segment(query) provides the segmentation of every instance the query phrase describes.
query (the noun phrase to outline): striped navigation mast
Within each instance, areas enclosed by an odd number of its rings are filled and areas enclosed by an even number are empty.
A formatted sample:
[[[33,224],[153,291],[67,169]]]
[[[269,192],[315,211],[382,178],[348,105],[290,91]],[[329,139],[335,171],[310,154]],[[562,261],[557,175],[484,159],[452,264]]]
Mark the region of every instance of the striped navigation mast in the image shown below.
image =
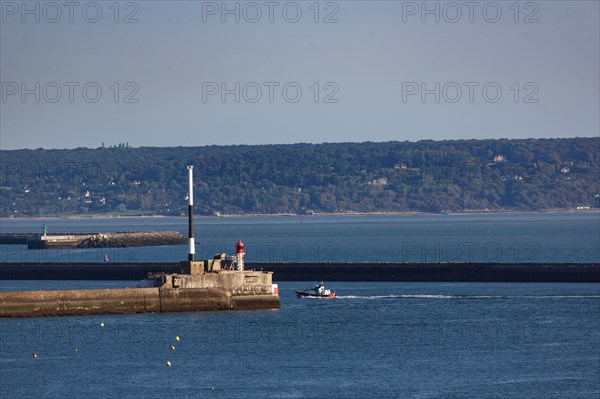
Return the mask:
[[[193,262],[195,259],[195,244],[193,230],[193,166],[189,165],[191,166],[187,166],[188,172],[189,187],[188,191],[189,203],[188,201],[189,231],[188,235],[189,241],[188,261]]]

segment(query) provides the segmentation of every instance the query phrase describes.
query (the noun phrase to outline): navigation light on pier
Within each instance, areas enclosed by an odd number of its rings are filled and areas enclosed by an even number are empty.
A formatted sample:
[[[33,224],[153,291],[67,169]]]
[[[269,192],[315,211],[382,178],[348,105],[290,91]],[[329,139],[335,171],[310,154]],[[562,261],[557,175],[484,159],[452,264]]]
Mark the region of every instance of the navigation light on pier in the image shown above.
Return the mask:
[[[237,269],[240,270],[244,270],[244,261],[245,251],[243,242],[239,239],[238,241],[235,252],[236,256]]]

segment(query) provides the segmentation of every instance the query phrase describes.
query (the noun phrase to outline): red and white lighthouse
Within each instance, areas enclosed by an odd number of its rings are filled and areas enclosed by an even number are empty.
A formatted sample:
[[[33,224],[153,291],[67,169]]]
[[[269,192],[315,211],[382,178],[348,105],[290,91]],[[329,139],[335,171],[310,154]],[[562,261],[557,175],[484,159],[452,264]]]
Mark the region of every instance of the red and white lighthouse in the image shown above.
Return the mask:
[[[239,239],[238,241],[235,252],[237,266],[237,270],[244,270],[244,261],[245,251],[243,242]]]

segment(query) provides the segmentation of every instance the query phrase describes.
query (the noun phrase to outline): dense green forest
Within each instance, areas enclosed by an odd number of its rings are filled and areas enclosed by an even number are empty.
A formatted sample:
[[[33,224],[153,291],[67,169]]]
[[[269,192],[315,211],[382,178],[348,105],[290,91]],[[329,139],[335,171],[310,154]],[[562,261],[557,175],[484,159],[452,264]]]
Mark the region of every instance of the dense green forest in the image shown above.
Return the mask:
[[[405,142],[183,147],[162,148],[118,146],[64,150],[26,150],[0,151],[0,217],[31,217],[76,214],[108,214],[182,215],[187,210],[187,165],[195,165],[195,211],[204,215],[256,213],[261,214],[293,213],[298,214],[341,212],[383,212],[406,211],[439,212],[489,210],[531,210],[600,208],[600,138],[571,138],[573,139],[473,140]]]

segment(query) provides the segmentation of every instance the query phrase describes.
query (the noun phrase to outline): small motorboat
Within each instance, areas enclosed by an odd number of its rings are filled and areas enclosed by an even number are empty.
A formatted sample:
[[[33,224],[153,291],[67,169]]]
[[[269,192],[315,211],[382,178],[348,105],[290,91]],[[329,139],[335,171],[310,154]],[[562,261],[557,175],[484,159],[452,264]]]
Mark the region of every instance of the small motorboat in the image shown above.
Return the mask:
[[[301,291],[295,291],[298,298],[310,297],[321,298],[336,298],[336,292],[325,288],[323,282],[315,284],[315,287]]]

